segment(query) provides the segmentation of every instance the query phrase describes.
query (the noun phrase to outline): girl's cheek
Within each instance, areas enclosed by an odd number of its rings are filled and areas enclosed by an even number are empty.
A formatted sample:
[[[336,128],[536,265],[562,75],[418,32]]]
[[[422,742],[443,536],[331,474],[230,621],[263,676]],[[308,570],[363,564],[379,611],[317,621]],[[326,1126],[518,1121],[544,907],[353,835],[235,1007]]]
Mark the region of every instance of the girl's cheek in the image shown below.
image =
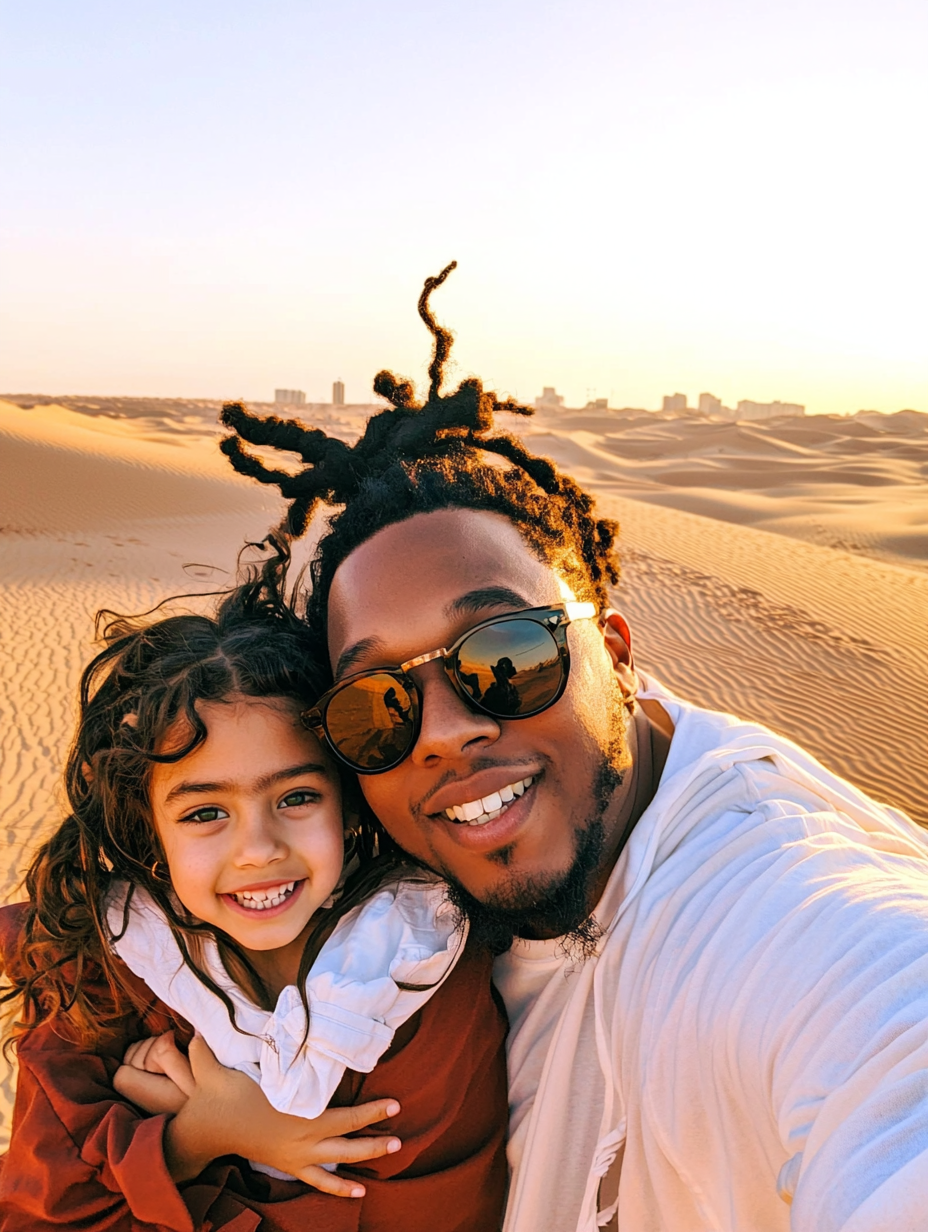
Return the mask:
[[[339,875],[345,858],[346,848],[346,841],[341,810],[337,814],[330,816],[329,823],[326,827],[325,838],[318,848],[320,857],[330,868],[337,868]]]

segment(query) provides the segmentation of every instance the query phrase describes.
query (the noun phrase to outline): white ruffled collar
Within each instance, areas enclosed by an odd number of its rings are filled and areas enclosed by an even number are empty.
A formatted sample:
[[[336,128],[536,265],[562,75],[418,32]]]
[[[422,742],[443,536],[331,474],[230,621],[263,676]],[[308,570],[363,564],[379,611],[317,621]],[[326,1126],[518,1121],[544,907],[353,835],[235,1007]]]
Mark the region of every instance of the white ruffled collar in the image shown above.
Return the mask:
[[[295,985],[284,988],[272,1012],[256,1006],[225,971],[214,939],[206,938],[202,961],[213,981],[231,998],[239,1031],[233,1028],[224,1003],[186,966],[163,912],[147,892],[135,887],[123,933],[127,882],[117,883],[107,898],[107,915],[114,951],[164,1003],[184,1017],[201,1034],[222,1064],[242,1071],[259,1083],[273,1106],[283,1112],[313,1119],[326,1108],[346,1069],[369,1073],[390,1045],[396,1029],[425,1004],[451,972],[462,953],[467,930],[448,901],[443,881],[401,881],[383,888],[345,915],[326,941],[306,980],[306,991],[310,1012],[309,1033],[304,1043],[305,1014]]]

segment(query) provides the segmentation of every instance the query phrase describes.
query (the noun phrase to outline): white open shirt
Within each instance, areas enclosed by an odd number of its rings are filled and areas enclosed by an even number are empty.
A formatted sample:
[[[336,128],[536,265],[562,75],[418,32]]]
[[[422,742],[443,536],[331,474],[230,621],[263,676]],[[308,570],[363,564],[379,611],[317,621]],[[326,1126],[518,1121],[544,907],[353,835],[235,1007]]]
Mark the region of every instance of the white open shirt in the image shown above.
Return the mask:
[[[645,696],[662,702],[676,729],[658,791],[634,830],[594,915],[607,930],[597,958],[571,965],[551,942],[523,942],[497,960],[496,980],[510,1009],[511,1187],[504,1232],[593,1232],[616,1217],[599,1195],[600,1179],[621,1160],[617,1208],[619,1232],[911,1232],[928,1228],[928,847],[924,833],[898,811],[871,801],[790,742],[756,725],[682,703],[652,682]]]

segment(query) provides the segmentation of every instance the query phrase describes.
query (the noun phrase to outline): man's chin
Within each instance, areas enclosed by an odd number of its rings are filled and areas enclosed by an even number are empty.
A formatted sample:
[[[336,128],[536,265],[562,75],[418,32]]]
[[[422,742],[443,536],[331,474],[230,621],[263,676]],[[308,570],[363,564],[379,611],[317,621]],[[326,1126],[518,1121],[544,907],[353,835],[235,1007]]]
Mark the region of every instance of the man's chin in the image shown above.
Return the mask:
[[[527,938],[559,938],[564,951],[579,961],[594,954],[603,930],[592,915],[595,904],[595,889],[602,876],[606,854],[606,829],[604,820],[630,762],[625,736],[625,711],[617,705],[614,731],[595,775],[590,813],[573,831],[573,858],[566,870],[526,871],[519,848],[501,848],[492,858],[501,873],[493,888],[475,897],[447,869],[441,870],[449,883],[449,900],[470,920],[471,937],[497,954],[507,950],[516,936]]]
[[[478,898],[452,877],[448,877],[450,902],[469,920],[471,940],[497,954],[509,949],[515,937],[559,937],[566,951],[579,958],[591,956],[602,933],[591,914],[591,890],[599,875],[605,844],[605,832],[602,820],[597,817],[576,833],[573,861],[564,871],[525,872],[514,864],[511,849],[502,849],[493,860],[504,872],[493,887]]]

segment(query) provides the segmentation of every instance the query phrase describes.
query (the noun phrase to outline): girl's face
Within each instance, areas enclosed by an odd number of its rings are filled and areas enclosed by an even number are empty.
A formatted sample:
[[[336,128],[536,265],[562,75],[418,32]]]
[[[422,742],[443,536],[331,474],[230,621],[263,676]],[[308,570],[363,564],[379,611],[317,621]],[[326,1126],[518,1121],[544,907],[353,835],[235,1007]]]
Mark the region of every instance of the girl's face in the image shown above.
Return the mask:
[[[342,870],[344,849],[342,804],[338,774],[315,736],[301,727],[295,706],[283,699],[238,697],[221,703],[197,702],[197,708],[209,735],[192,753],[173,764],[154,765],[149,790],[153,820],[164,850],[174,890],[185,908],[200,920],[222,929],[247,950],[269,952],[293,943],[336,886]]]

